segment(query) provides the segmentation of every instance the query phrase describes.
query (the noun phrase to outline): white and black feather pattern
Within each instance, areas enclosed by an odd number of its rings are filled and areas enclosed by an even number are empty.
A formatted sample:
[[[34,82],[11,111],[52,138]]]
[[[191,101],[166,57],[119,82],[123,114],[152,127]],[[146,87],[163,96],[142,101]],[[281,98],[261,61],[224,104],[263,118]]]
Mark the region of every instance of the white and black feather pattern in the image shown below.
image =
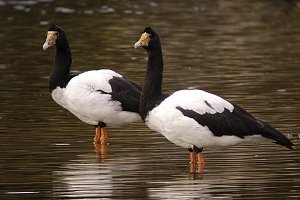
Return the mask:
[[[168,139],[178,145],[189,149],[193,145],[198,147],[217,146],[224,146],[233,145],[241,142],[249,136],[253,136],[254,132],[250,132],[249,126],[243,127],[245,125],[242,115],[246,115],[247,119],[252,117],[245,113],[236,113],[235,109],[239,109],[229,102],[216,95],[200,90],[180,90],[169,96],[156,107],[150,111],[146,119],[146,124],[152,129],[164,135]],[[240,131],[244,128],[244,131]]]
[[[231,103],[225,100],[220,97],[210,93],[200,90],[180,90],[176,92],[175,92],[169,97],[165,99],[161,104],[176,105],[175,107],[179,106],[184,109],[193,110],[198,113],[201,114],[209,113],[210,114],[221,113],[225,111],[226,109],[230,111],[231,112],[233,111],[234,107]]]
[[[118,126],[137,121],[141,119],[139,113],[139,102],[141,91],[141,87],[137,84],[125,78],[119,74],[111,70],[105,69],[88,71],[83,73],[77,74],[70,73],[70,70],[72,62],[72,55],[66,35],[63,29],[56,25],[52,25],[48,30],[47,37],[43,47],[44,50],[55,45],[56,49],[55,61],[49,79],[49,89],[54,100],[57,103],[68,110],[85,123],[101,127],[110,126]]]
[[[121,103],[122,109],[124,111],[128,111],[132,112],[139,113],[139,108],[140,96],[142,88],[140,86],[133,82],[129,80],[122,77],[116,77],[114,76],[113,78],[109,80],[109,84],[110,84],[112,88],[112,92],[107,93],[111,95],[113,101],[117,101]],[[101,91],[104,93],[106,92]]]
[[[267,123],[256,119],[240,107],[225,100],[217,96],[201,90],[180,90],[170,95],[162,93],[163,61],[160,39],[157,33],[150,27],[146,27],[140,40],[135,44],[142,47],[147,50],[148,58],[147,69],[143,88],[141,96],[140,109],[140,113],[142,118],[149,127],[165,136],[170,141],[182,147],[193,149],[210,146],[223,146],[234,145],[244,141],[255,140],[263,138],[271,139],[274,142],[292,149],[293,143],[281,133]],[[143,45],[146,41],[147,45]]]
[[[119,74],[111,70],[102,69],[104,70],[94,70],[82,73],[71,79],[64,89],[59,87],[52,91],[52,97],[56,102],[71,112],[82,121],[89,124],[96,125],[100,122],[104,122],[109,126],[121,125],[135,121],[136,121],[140,118],[138,113],[123,109],[122,104],[115,96],[119,94],[122,96],[119,91],[114,91],[110,81],[117,77],[124,87],[132,87],[131,83],[124,78]],[[123,98],[134,98],[129,94],[123,94]],[[135,101],[139,100],[138,91],[132,95],[136,96]],[[134,102],[135,106],[131,106],[138,108],[138,102]]]

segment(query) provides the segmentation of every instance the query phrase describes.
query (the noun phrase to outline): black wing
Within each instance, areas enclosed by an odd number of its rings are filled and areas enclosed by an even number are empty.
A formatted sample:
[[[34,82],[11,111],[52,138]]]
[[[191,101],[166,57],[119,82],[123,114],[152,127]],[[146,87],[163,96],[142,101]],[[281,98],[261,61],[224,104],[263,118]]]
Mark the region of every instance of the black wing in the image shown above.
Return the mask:
[[[211,113],[200,114],[192,110],[184,109],[180,107],[176,108],[181,111],[183,115],[193,119],[203,126],[207,126],[210,130],[215,136],[234,135],[240,138],[245,138],[243,137],[252,135],[259,134],[260,130],[264,125],[263,123],[257,120],[251,115],[243,109],[237,105],[231,104],[235,107],[232,112],[226,109],[221,113],[209,114]]]
[[[136,83],[123,77],[114,77],[108,81],[111,86],[112,90],[111,95],[113,100],[121,102],[122,108],[125,111],[129,111],[139,113],[139,109],[140,99],[142,87],[140,86]]]
[[[285,146],[290,149],[292,149],[293,143],[284,135],[267,123],[256,119],[250,114],[242,108],[232,103],[233,107],[234,105],[233,113],[226,109],[221,113],[211,114],[207,113],[202,115],[192,110],[184,109],[180,107],[175,107],[182,112],[182,114],[193,119],[203,126],[207,126],[210,130],[215,136],[232,135],[236,136],[240,138],[244,138],[246,136],[257,135],[261,135],[264,137],[274,140],[278,144]]]

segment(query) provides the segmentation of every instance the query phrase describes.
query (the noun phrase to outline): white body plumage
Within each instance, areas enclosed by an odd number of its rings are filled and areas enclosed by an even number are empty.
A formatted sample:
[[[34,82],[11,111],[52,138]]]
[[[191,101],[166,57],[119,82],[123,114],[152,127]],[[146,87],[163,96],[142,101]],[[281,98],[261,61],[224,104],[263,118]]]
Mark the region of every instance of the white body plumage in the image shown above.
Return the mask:
[[[121,105],[120,101],[113,101],[111,94],[104,94],[100,92],[100,90],[106,93],[112,92],[112,88],[108,81],[114,77],[122,77],[121,75],[111,70],[104,69],[100,70],[95,70],[84,72],[73,78],[70,81],[65,88],[58,87],[52,91],[52,97],[54,101],[72,113],[82,121],[88,124],[96,125],[101,121],[105,122],[109,126],[118,126],[140,120],[140,117],[138,113],[123,111]]]
[[[180,90],[169,96],[156,107],[149,112],[145,121],[148,127],[162,134],[170,141],[181,147],[190,148],[194,145],[200,148],[201,147],[228,146],[237,144],[246,140],[256,140],[256,137],[263,138],[260,136],[248,136],[243,139],[239,137],[232,135],[215,136],[207,126],[203,126],[201,125],[193,119],[182,114],[182,112],[175,107],[180,107],[184,109],[192,110],[201,115],[208,113],[211,114],[221,113],[227,110],[233,113],[234,106],[229,102],[213,94],[200,90]]]

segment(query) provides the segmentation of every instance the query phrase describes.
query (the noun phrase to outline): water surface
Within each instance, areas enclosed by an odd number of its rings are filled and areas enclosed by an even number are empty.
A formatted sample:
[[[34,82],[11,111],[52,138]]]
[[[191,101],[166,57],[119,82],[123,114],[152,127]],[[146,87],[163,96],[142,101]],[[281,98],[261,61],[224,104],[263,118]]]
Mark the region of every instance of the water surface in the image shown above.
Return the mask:
[[[149,1],[62,1],[42,0],[20,1],[0,1],[1,30],[0,35],[0,182],[0,199],[58,199],[62,198],[77,199],[279,199],[300,199],[300,153],[299,148],[300,116],[300,1]],[[48,77],[54,58],[54,48],[43,53],[42,48],[48,27],[54,23],[62,25],[67,32],[73,55],[73,70],[82,71],[108,67],[142,84],[145,71],[146,55],[144,51],[132,49],[145,25],[152,25],[161,36],[165,63],[164,90],[171,91],[191,87],[206,90],[222,96],[242,106],[257,117],[270,123],[289,137],[296,146],[296,150],[288,150],[283,147],[267,143],[260,145],[242,145],[224,149],[205,149],[204,154],[206,161],[204,173],[194,175],[189,173],[188,152],[174,145],[158,134],[150,130],[142,122],[123,127],[109,129],[109,144],[106,155],[101,155],[99,147],[94,147],[92,143],[94,128],[81,122],[53,102],[48,91]]]

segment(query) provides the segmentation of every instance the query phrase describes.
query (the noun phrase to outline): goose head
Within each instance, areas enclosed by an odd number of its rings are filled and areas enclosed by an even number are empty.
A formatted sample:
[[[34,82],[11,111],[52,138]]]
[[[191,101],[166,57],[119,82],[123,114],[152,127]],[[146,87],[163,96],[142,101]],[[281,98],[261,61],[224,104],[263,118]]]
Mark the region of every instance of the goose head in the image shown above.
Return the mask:
[[[144,31],[143,31],[139,40],[135,43],[134,47],[137,48],[142,47],[148,51],[153,51],[161,49],[160,39],[158,35],[155,30],[151,27],[145,27]]]
[[[64,44],[66,40],[65,32],[64,31],[60,26],[56,25],[52,25],[48,30],[46,40],[43,46],[43,50],[46,51],[49,47],[56,46],[60,46],[64,45]]]

